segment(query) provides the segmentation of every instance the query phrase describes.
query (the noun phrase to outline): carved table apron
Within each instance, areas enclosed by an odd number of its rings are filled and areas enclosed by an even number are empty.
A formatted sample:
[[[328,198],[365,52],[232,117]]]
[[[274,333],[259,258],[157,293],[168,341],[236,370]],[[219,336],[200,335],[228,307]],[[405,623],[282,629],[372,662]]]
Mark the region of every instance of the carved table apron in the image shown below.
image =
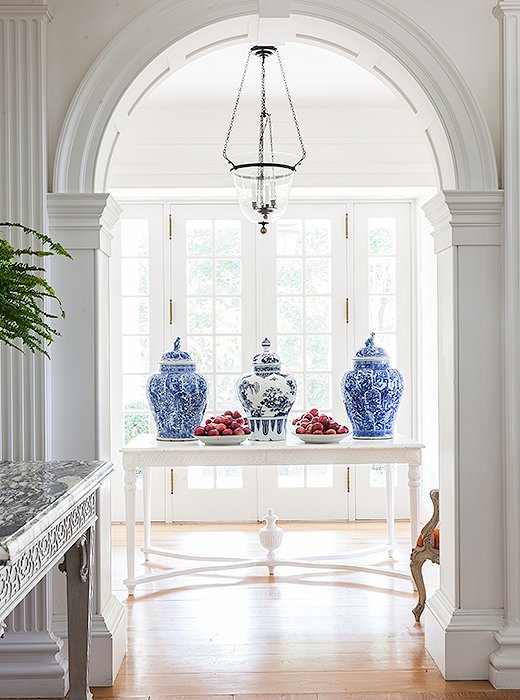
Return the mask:
[[[88,700],[92,697],[88,687],[88,662],[91,612],[94,527],[96,519],[96,492],[102,482],[114,469],[110,462],[69,461],[35,462],[0,462],[0,631],[4,629],[4,620],[42,578],[61,560],[60,569],[67,573],[67,594],[69,669],[69,700]]]
[[[357,440],[349,436],[340,442],[333,444],[305,444],[293,436],[288,436],[287,441],[271,442],[248,441],[237,446],[204,446],[199,441],[187,442],[159,442],[152,434],[138,436],[122,449],[125,487],[127,549],[127,576],[125,583],[131,596],[138,584],[195,573],[266,566],[272,575],[276,566],[284,566],[370,572],[407,580],[412,580],[409,574],[379,567],[357,564],[333,563],[334,560],[355,559],[373,552],[387,551],[392,558],[394,546],[394,510],[393,465],[403,463],[408,465],[408,480],[410,499],[411,541],[413,545],[418,535],[422,444],[399,435],[389,440]],[[306,464],[342,464],[346,465],[380,463],[386,464],[387,521],[387,543],[338,555],[306,557],[295,560],[278,559],[273,548],[261,535],[261,543],[268,551],[264,558],[254,560],[235,557],[183,555],[151,546],[151,503],[150,472],[152,468],[203,466],[224,466],[228,465],[255,466]],[[187,569],[174,569],[154,574],[135,576],[135,520],[136,468],[142,469],[144,510],[144,553],[146,562],[151,554],[180,559],[211,562],[215,564]]]

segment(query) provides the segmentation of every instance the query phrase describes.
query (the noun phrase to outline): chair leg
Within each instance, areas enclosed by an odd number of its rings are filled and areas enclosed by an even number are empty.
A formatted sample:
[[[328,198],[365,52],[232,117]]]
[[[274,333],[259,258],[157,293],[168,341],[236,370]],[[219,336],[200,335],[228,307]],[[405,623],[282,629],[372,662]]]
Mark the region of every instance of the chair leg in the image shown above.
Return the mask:
[[[422,557],[415,559],[413,554],[412,554],[410,566],[411,570],[411,574],[417,589],[418,595],[418,602],[413,611],[417,624],[418,623],[425,607],[426,595],[426,591],[422,572],[422,568],[425,561],[425,557]]]

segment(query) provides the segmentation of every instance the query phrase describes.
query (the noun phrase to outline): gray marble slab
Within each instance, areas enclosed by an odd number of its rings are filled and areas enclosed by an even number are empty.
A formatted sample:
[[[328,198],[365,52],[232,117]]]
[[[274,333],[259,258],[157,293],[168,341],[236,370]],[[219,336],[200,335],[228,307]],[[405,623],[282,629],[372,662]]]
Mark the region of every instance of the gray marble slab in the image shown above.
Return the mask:
[[[0,462],[0,560],[13,559],[54,521],[76,504],[109,474],[113,470],[113,466],[109,461],[60,461]]]

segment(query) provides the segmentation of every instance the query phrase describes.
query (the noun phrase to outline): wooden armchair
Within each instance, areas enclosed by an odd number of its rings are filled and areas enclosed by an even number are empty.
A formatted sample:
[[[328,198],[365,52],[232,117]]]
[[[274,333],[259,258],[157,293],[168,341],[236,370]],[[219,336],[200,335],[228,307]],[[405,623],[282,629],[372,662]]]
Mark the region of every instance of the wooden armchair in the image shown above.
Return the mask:
[[[426,596],[426,592],[422,572],[422,567],[425,561],[429,560],[439,565],[440,546],[439,523],[439,489],[430,491],[434,511],[433,515],[429,522],[423,527],[417,541],[416,546],[412,549],[410,565],[412,576],[418,592],[418,602],[413,611],[416,621],[419,622],[425,606]]]

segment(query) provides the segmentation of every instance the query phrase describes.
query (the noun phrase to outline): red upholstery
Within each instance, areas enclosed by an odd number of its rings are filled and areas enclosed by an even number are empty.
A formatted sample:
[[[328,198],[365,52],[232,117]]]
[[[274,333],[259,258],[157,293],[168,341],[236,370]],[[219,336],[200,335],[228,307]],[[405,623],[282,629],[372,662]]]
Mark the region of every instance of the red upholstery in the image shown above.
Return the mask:
[[[434,544],[435,548],[439,549],[440,547],[440,532],[439,528],[435,528],[433,532],[434,540]],[[422,547],[423,545],[423,540],[422,533],[418,536],[417,542],[417,546]]]

